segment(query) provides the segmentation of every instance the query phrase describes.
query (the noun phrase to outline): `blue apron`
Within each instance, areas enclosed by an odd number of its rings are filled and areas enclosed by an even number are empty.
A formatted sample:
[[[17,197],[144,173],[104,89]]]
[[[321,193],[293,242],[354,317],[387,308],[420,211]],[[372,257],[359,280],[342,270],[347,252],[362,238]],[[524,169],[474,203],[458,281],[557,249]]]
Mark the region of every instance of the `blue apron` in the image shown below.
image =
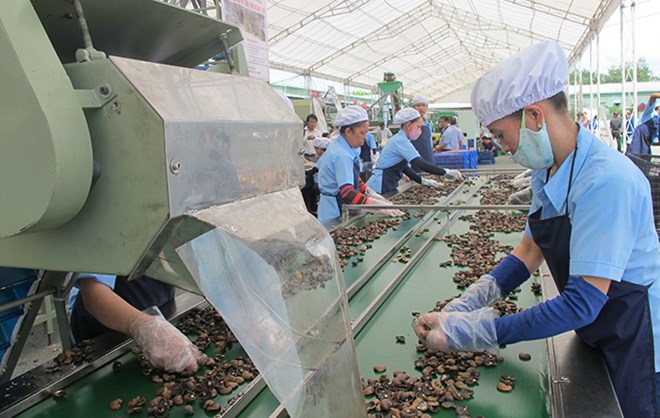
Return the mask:
[[[353,162],[353,187],[359,191],[360,169],[360,164],[358,160],[354,159]],[[326,193],[321,190],[321,194],[328,196],[335,197],[338,207],[341,216],[342,206],[345,202],[346,203],[339,193],[339,191],[335,194]],[[338,186],[343,186],[342,184]]]
[[[612,280],[608,293],[608,300],[594,322],[575,331],[582,341],[589,345],[600,350],[607,366],[618,400],[625,417],[656,417],[657,407],[653,341],[650,310],[648,299],[648,287],[624,281],[618,282]],[[561,216],[540,220],[541,208],[529,215],[528,222],[535,243],[539,246],[547,263],[559,292],[562,292],[567,284],[569,275],[571,225],[568,213],[568,195],[570,191],[577,148],[576,146],[570,172],[566,201],[566,213]]]
[[[408,163],[406,160],[404,160],[390,167],[382,169],[378,167],[378,162],[373,170],[378,170],[382,171],[381,186],[380,194],[381,194],[390,192],[396,190],[398,186],[398,183],[401,179],[403,170],[407,167]]]
[[[368,163],[372,161],[371,155],[372,153],[370,145],[368,144],[366,140],[365,141],[361,147],[360,154],[360,158],[363,162]]]

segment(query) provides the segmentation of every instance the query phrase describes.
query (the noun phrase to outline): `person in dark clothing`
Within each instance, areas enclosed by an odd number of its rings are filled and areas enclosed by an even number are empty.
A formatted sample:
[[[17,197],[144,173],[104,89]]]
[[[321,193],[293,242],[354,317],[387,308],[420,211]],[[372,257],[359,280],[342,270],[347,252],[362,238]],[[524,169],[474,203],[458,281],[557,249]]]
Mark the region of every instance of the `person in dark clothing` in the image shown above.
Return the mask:
[[[490,136],[484,136],[482,139],[482,145],[483,151],[491,151],[496,157],[497,153],[497,149],[498,150],[497,146]]]
[[[412,142],[413,146],[417,151],[422,159],[431,164],[433,164],[433,154],[432,131],[431,125],[425,117],[425,115],[428,109],[429,100],[426,96],[420,95],[416,95],[412,101],[413,106],[420,114],[424,122],[424,123],[421,127],[421,134],[417,140]],[[421,171],[419,167],[413,167],[413,170],[418,173]]]
[[[610,131],[613,139],[617,145],[617,149],[620,153],[622,150],[622,121],[618,113],[614,112],[611,120],[610,121]]]

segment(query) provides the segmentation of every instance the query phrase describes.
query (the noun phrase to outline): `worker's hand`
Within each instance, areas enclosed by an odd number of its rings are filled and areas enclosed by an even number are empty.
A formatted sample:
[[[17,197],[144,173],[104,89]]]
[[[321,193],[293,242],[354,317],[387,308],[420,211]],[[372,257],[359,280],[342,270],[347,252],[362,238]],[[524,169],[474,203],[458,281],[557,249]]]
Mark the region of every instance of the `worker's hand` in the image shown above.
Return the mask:
[[[364,193],[365,195],[366,196],[370,198],[375,199],[382,201],[388,202],[389,204],[389,201],[381,195],[379,194],[369,187],[367,187]]]
[[[180,372],[185,370],[196,371],[198,367],[198,361],[205,357],[189,339],[165,319],[156,307],[152,307],[129,320],[128,329],[130,334],[141,348],[144,354],[155,367],[172,372]]]
[[[432,179],[430,179],[422,177],[421,179],[421,183],[423,186],[434,187],[440,187],[441,185],[441,183]]]
[[[420,341],[432,350],[441,351],[483,351],[498,352],[498,346],[495,326],[496,312],[491,308],[483,308],[478,310],[469,312],[433,312],[422,314],[413,321],[413,328]]]
[[[453,180],[463,180],[463,176],[460,172],[460,171],[452,169],[445,169],[446,172],[445,175],[448,179]]]
[[[317,138],[313,135],[308,135],[307,138],[307,140],[313,140]]]
[[[449,302],[442,310],[442,312],[467,312],[476,310],[490,305],[497,300],[502,298],[501,290],[494,277],[489,274],[481,276],[478,280],[468,287],[461,297],[455,299]]]
[[[405,212],[397,209],[377,209],[377,213],[392,217],[400,217],[405,215]],[[369,198],[367,202],[368,205],[392,205],[392,202],[384,199],[383,200],[371,198]]]

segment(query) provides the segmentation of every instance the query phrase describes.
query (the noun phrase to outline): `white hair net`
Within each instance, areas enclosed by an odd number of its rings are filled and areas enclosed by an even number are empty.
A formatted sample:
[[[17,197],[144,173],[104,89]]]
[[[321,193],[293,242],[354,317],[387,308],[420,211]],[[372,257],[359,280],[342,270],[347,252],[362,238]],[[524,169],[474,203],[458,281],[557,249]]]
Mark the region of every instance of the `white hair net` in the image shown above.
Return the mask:
[[[429,101],[428,97],[427,97],[423,95],[415,95],[412,100],[412,102],[413,106],[417,104],[422,103],[428,105],[429,105],[430,101]]]
[[[359,106],[354,105],[350,105],[340,110],[336,116],[332,126],[337,127],[341,127],[351,125],[360,122],[366,121],[369,119],[366,110]]]
[[[421,115],[416,109],[412,108],[404,108],[399,110],[394,117],[393,122],[400,125],[412,120],[419,118]]]
[[[323,138],[317,138],[313,140],[313,146],[316,148],[327,149],[331,142],[330,138],[326,138],[322,137]]]
[[[471,94],[471,105],[477,117],[484,125],[488,125],[529,105],[551,97],[563,90],[568,81],[568,61],[562,48],[555,41],[545,41],[522,50],[517,54],[504,60],[477,80]]]

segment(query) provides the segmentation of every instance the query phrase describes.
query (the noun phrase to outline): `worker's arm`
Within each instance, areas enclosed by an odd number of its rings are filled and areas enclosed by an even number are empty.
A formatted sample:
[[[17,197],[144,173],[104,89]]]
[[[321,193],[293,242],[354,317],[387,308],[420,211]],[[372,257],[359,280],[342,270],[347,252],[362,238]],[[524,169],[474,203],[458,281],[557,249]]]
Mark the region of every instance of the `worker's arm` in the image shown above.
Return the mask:
[[[81,278],[79,281],[80,295],[86,310],[96,319],[107,328],[127,334],[129,334],[128,327],[129,321],[135,317],[144,316],[148,316],[135,308],[114,292],[110,287],[91,278]]]
[[[150,308],[151,314],[139,311],[114,292],[110,287],[91,278],[82,278],[79,283],[80,295],[87,311],[102,324],[111,329],[130,335],[141,347],[144,353],[154,366],[170,371],[177,372],[188,370],[195,371],[199,360],[204,357],[190,340],[164,318],[156,308]]]
[[[581,328],[592,323],[597,317],[608,298],[601,290],[580,276],[570,276],[565,290],[557,297],[516,314],[497,317],[493,308],[489,307],[467,312],[433,312],[420,315],[412,325],[417,335],[429,348],[445,351],[469,351],[496,350],[499,345],[551,337],[567,331]]]
[[[478,280],[467,288],[460,297],[451,301],[443,308],[443,312],[453,312],[457,311],[464,312],[474,311],[489,305],[507,295],[530,277],[530,272],[536,271],[543,259],[542,253],[536,244],[525,235],[520,244],[495,267],[490,273],[482,275]]]
[[[655,104],[656,100],[660,99],[660,92],[654,92],[650,94],[650,95],[644,111],[641,116],[638,122],[638,125],[643,123],[650,119],[655,108]]]
[[[413,168],[427,172],[432,174],[441,175],[445,175],[446,171],[444,168],[435,165],[425,160],[420,157],[417,157],[410,162],[410,164]],[[414,180],[420,183],[420,181]]]

